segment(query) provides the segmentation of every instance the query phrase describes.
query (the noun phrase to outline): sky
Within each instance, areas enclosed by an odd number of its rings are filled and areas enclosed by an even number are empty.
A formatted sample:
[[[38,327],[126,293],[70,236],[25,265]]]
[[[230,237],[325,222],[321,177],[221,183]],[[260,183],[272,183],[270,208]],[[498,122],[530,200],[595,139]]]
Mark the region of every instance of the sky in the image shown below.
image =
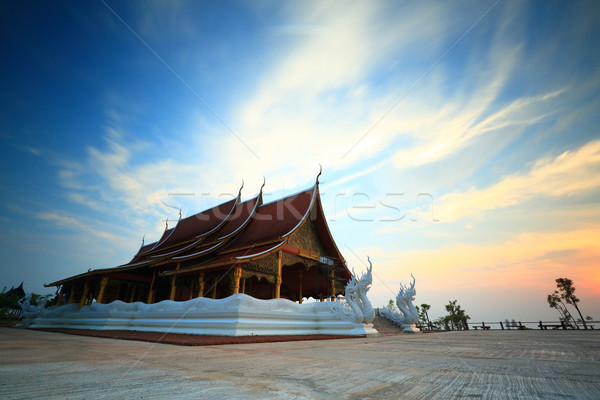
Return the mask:
[[[27,292],[50,293],[42,285],[95,268],[112,267],[128,262],[143,243],[158,240],[166,225],[193,214],[230,199],[244,182],[243,199],[255,197],[265,177],[265,202],[311,187],[322,165],[320,192],[330,230],[349,267],[362,274],[369,255],[373,263],[373,283],[369,296],[374,306],[383,306],[396,295],[401,284],[416,278],[416,304],[431,304],[430,317],[445,315],[444,305],[455,298],[474,322],[513,319],[524,321],[557,320],[559,316],[545,301],[560,276],[574,280],[583,314],[600,320],[600,24],[600,3],[591,1],[454,1],[450,2],[340,1],[101,1],[0,2],[0,224],[0,287],[23,283]]]

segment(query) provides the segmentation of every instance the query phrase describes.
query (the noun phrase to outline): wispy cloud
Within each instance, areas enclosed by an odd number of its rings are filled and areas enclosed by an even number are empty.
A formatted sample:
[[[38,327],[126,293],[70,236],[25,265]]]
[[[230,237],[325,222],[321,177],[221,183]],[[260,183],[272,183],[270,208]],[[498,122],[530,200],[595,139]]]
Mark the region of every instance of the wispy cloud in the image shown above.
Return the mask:
[[[389,164],[389,160],[385,159],[374,165],[368,167],[362,170],[343,177],[332,182],[328,184],[328,187],[332,187],[346,183],[351,181],[357,178],[367,175],[376,171]]]
[[[135,143],[129,143],[112,129],[106,138],[106,148],[89,147],[86,160],[76,163],[63,162],[58,176],[60,184],[67,190],[66,197],[72,202],[123,220],[128,220],[138,232],[154,232],[161,229],[156,224],[172,213],[167,209],[160,202],[167,199],[169,193],[190,192],[190,182],[194,182],[199,171],[197,166],[182,163],[168,158],[160,162],[144,163],[137,163],[135,149],[145,147]],[[68,220],[75,226],[77,221]],[[68,221],[63,217],[62,222]]]
[[[39,156],[43,154],[43,151],[40,149],[35,147],[27,146],[26,145],[25,150],[28,152],[34,155]]]
[[[496,133],[501,133],[503,129],[510,128],[514,131],[532,125],[558,109],[556,105],[552,108],[551,101],[565,91],[561,90],[527,98],[519,98],[487,117],[485,115],[491,103],[497,99],[493,97],[489,97],[489,93],[475,93],[464,103],[455,103],[440,110],[429,118],[412,119],[413,129],[417,132],[427,132],[426,136],[420,137],[425,143],[414,147],[398,151],[393,158],[396,166],[400,168],[414,167],[439,161],[466,147],[475,138],[483,134]],[[493,87],[498,83],[492,83]],[[481,91],[487,92],[487,88]]]
[[[96,200],[91,199],[87,196],[81,193],[77,192],[67,192],[67,198],[71,201],[78,204],[82,205],[94,210],[104,212],[106,211],[106,204],[103,203]]]
[[[37,214],[34,216],[38,219],[51,222],[56,224],[60,227],[70,230],[83,232],[91,234],[95,237],[106,239],[112,241],[118,238],[116,235],[110,232],[102,231],[95,229],[89,225],[74,217],[55,212],[42,212]]]
[[[574,196],[600,187],[600,141],[589,142],[577,150],[565,152],[553,158],[544,158],[537,161],[527,173],[518,173],[504,178],[499,182],[488,188],[484,189],[472,188],[465,192],[456,192],[441,197],[436,203],[442,222],[451,222],[466,216],[480,215],[486,211],[515,205],[533,198],[544,197]]]
[[[521,44],[508,39],[513,16],[493,34],[487,53],[470,58],[466,68],[470,73],[457,80],[448,67],[440,66],[409,100],[393,111],[347,158],[341,159],[354,138],[358,138],[379,118],[422,71],[404,65],[399,60],[420,57],[419,61],[435,60],[445,50],[447,34],[460,35],[482,12],[473,12],[473,20],[449,17],[458,10],[446,6],[430,7],[415,4],[391,9],[382,3],[339,4],[333,5],[290,5],[282,25],[310,25],[310,34],[300,32],[302,39],[281,47],[276,58],[262,72],[256,89],[245,93],[227,114],[234,129],[242,133],[256,153],[265,156],[258,160],[233,137],[226,135],[218,124],[207,124],[203,119],[185,136],[186,146],[165,149],[161,155],[155,147],[150,150],[154,159],[150,162],[140,156],[150,151],[137,140],[126,137],[118,126],[107,130],[105,147],[88,147],[86,159],[60,169],[62,186],[72,191],[68,196],[70,200],[97,210],[105,203],[114,211],[124,207],[132,220],[147,222],[137,229],[146,231],[168,213],[161,204],[172,192],[208,192],[215,196],[231,189],[231,183],[245,179],[248,187],[259,186],[263,176],[267,176],[267,190],[296,187],[314,179],[320,162],[329,174],[340,176],[332,184],[340,184],[390,166],[389,154],[393,153],[393,167],[400,169],[431,163],[449,156],[468,145],[474,137],[512,126],[524,126],[546,116],[551,101],[562,95],[560,91],[518,98],[501,107],[495,107],[510,75],[520,60]],[[110,108],[113,122],[123,121],[114,109]],[[153,17],[144,16],[146,29],[151,29]],[[446,87],[451,82],[459,86],[449,95]],[[388,85],[381,87],[382,75]],[[364,170],[356,172],[358,164]],[[275,28],[274,35],[281,36]]]

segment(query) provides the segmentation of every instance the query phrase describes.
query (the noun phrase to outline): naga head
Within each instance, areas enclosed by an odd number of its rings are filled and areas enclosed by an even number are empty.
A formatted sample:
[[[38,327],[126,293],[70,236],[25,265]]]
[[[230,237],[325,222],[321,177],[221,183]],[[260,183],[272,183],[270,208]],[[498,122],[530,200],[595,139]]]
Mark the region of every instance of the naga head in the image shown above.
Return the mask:
[[[353,275],[346,285],[345,290],[345,297],[348,298],[355,295],[358,289],[356,280],[355,279],[354,275]]]
[[[31,294],[29,294],[18,300],[17,303],[21,308],[24,312],[29,307],[31,298]]]
[[[362,274],[360,278],[357,278],[357,285],[365,294],[370,288],[371,283],[372,285],[372,264],[369,258],[368,259],[369,263],[369,267],[368,267],[366,272]]]
[[[408,300],[412,301],[416,295],[415,285],[416,281],[416,280],[411,272],[411,277],[413,278],[413,282],[409,285],[411,286],[406,285],[406,286],[401,283],[400,284],[400,289],[398,294],[396,298],[397,298],[397,300],[403,299],[401,300]]]

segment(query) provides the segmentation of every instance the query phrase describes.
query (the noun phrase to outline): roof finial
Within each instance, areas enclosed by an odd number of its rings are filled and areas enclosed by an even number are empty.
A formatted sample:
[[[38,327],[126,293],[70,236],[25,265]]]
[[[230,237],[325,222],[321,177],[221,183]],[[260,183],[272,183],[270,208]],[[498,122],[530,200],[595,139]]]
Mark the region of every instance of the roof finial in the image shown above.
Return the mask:
[[[318,186],[319,182],[319,177],[322,173],[322,166],[319,162],[320,170],[316,178],[316,183]]]
[[[263,183],[260,190],[262,193],[262,190],[266,183],[266,179],[264,175],[263,177]]]
[[[142,246],[144,246],[145,242],[145,232],[143,235],[142,242]]]
[[[168,228],[168,216],[165,221],[166,225],[165,230],[169,229]]]
[[[179,211],[179,220],[183,219],[182,218],[182,209],[180,206]]]
[[[238,194],[238,198],[242,197],[241,196],[241,192],[244,186],[244,182],[245,183],[243,179],[242,180],[242,184],[239,190]]]

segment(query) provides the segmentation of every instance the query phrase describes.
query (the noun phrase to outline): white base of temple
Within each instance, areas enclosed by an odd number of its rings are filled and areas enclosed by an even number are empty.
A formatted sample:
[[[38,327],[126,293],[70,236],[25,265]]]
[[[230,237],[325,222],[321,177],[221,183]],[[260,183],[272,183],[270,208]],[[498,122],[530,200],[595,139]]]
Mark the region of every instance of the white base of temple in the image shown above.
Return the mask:
[[[25,312],[22,327],[33,328],[55,328],[146,331],[206,335],[235,336],[266,335],[335,335],[362,336],[378,334],[372,325],[353,322],[353,314],[342,302],[320,302],[301,305],[285,299],[260,300],[243,294],[237,294],[224,299],[198,298],[183,302],[163,301],[155,304],[114,302],[107,304],[94,303],[79,310],[77,304],[70,304],[34,312]]]

